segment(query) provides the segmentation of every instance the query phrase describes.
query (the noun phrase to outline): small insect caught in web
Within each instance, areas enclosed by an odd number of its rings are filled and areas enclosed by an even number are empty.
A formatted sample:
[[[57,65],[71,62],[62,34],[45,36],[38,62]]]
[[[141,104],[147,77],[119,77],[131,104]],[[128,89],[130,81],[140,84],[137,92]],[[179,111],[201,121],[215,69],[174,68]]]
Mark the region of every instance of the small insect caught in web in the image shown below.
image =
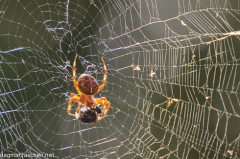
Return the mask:
[[[188,25],[183,21],[181,21],[181,24],[184,26]]]
[[[139,71],[141,70],[139,66],[133,66],[133,70],[136,71],[134,70]]]
[[[227,150],[227,154],[228,152],[231,156],[233,154],[233,150]]]
[[[168,103],[167,108],[169,108],[173,103],[174,102],[178,102],[179,100],[175,98],[170,98],[169,100],[168,98]]]
[[[149,75],[150,77],[154,77],[154,76],[156,73],[152,71],[151,72]]]

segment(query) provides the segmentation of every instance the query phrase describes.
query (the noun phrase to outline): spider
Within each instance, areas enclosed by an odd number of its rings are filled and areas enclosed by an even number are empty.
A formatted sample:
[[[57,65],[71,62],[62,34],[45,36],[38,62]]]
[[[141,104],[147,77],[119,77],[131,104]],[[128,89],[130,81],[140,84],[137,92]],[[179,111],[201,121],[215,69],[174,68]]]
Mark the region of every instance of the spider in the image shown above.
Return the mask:
[[[75,77],[76,71],[75,73],[77,54],[76,56],[73,65],[73,78],[74,84],[80,96],[80,97],[72,93],[71,92],[71,97],[72,97],[69,101],[68,110],[68,114],[72,116],[74,116],[78,119],[83,123],[89,124],[91,125],[96,123],[102,119],[110,108],[110,103],[105,97],[99,98],[94,98],[93,95],[94,95],[105,87],[107,71],[103,58],[101,58],[103,62],[104,68],[104,75],[103,84],[99,87],[98,83],[94,77],[88,74],[81,74],[77,82]],[[79,103],[78,108],[75,114],[75,115],[70,113],[72,101],[78,102]],[[100,104],[104,106],[102,109],[96,105],[100,105]],[[81,105],[85,105],[86,106],[80,109]]]

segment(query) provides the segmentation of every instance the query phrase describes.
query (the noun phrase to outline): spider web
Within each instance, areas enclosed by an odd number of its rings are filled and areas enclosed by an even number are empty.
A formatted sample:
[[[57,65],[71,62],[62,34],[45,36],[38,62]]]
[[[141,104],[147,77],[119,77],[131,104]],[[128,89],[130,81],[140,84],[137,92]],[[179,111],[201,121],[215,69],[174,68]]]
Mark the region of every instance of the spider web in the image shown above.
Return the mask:
[[[105,0],[78,1],[68,0],[62,1],[38,0],[34,1],[14,0],[1,0],[0,5],[0,99],[0,139],[1,154],[23,154],[53,153],[56,158],[191,158],[240,158],[239,142],[240,138],[240,88],[240,75],[239,71],[240,57],[239,39],[240,31],[240,0],[201,0],[195,1],[187,0],[131,1]],[[87,73],[93,75],[101,85],[104,71],[101,57],[104,58],[108,70],[106,87],[95,96],[96,98],[105,97],[111,104],[110,109],[105,117],[99,122],[93,125],[83,124],[67,114],[68,103],[71,93],[77,94],[72,78],[72,64],[76,54],[79,54],[76,66],[77,77],[82,73]],[[73,103],[72,114],[76,111],[77,103]]]

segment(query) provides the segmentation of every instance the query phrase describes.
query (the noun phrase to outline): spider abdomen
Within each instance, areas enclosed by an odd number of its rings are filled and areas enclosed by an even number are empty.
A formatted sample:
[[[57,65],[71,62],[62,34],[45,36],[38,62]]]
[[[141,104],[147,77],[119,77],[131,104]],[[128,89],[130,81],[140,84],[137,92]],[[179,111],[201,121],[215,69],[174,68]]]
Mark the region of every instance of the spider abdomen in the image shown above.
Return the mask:
[[[77,81],[78,85],[79,88],[82,93],[88,95],[93,95],[97,93],[99,87],[98,83],[94,77],[88,74],[81,74]]]

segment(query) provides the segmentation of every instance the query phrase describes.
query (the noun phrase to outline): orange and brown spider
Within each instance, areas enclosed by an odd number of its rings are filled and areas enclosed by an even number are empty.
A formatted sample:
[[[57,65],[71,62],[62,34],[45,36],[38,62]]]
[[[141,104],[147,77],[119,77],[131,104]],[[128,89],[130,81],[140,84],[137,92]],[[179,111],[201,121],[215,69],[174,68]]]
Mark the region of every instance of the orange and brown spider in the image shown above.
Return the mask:
[[[74,84],[80,96],[80,97],[72,93],[71,92],[71,97],[72,97],[69,102],[68,109],[68,114],[75,117],[84,123],[88,124],[92,124],[96,123],[103,118],[109,109],[110,107],[110,102],[105,99],[107,98],[104,97],[95,99],[93,96],[94,95],[105,87],[107,71],[103,57],[102,59],[104,67],[104,75],[103,84],[99,87],[98,83],[94,77],[88,74],[81,74],[77,82],[75,76],[76,72],[75,71],[77,55],[76,56],[73,65],[73,78]],[[76,111],[75,115],[70,113],[72,101],[78,102],[79,103],[77,111]],[[99,104],[103,105],[103,109],[102,109],[96,105],[100,105]],[[85,105],[86,106],[80,109],[81,105]]]

